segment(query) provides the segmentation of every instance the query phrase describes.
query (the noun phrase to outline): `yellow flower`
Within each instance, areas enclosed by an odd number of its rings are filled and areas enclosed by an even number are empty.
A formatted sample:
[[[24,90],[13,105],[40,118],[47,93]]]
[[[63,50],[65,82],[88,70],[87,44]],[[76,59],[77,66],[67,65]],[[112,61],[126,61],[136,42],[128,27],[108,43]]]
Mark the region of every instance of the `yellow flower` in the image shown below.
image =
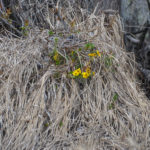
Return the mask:
[[[96,53],[90,53],[87,55],[93,57],[97,55]]]
[[[81,69],[79,67],[76,71],[80,74],[81,74]]]
[[[84,78],[88,78],[90,74],[86,72],[82,72],[82,77]]]
[[[53,57],[53,58],[56,62],[58,60],[58,56],[59,56],[57,52]]]
[[[92,72],[93,76],[95,75],[95,72]]]
[[[74,70],[72,74],[74,75],[72,76],[79,76],[81,73],[81,69],[79,68],[75,70]]]
[[[96,52],[98,56],[101,56],[100,52],[97,50]]]
[[[73,76],[78,76],[80,74],[76,71],[73,71],[72,75],[73,73]]]
[[[90,74],[91,74],[91,69],[88,67],[86,70],[87,73]]]

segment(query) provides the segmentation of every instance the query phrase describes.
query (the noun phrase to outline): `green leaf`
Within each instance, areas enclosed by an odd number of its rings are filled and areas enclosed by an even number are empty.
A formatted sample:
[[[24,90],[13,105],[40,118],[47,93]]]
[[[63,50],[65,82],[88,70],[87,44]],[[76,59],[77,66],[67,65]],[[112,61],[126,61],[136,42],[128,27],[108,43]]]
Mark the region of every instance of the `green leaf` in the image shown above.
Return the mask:
[[[49,36],[53,36],[54,34],[55,33],[51,30],[49,30],[48,34],[49,32]]]
[[[93,43],[88,43],[86,44],[85,45],[85,49],[88,50],[93,50],[95,47]]]
[[[60,127],[64,126],[63,125],[63,121],[60,121],[59,126]]]
[[[115,102],[118,98],[118,94],[116,92],[113,97],[113,101]]]
[[[118,98],[118,94],[116,92],[113,96],[113,98],[112,103],[109,105],[109,109],[114,109],[115,107],[115,102]]]
[[[81,51],[82,49],[83,48],[79,48],[78,51]]]
[[[114,103],[112,103],[109,105],[109,109],[114,109]]]
[[[60,65],[60,61],[56,61],[55,63],[56,65]]]
[[[54,39],[56,44],[57,42],[58,44],[58,38],[57,37]]]
[[[24,30],[27,29],[23,26],[19,28],[22,30]]]
[[[44,126],[47,127],[49,126],[49,123],[45,123]]]
[[[106,58],[105,56],[105,65],[108,69],[111,65],[112,67],[112,62],[113,64],[112,59],[112,57],[111,59],[108,55]]]

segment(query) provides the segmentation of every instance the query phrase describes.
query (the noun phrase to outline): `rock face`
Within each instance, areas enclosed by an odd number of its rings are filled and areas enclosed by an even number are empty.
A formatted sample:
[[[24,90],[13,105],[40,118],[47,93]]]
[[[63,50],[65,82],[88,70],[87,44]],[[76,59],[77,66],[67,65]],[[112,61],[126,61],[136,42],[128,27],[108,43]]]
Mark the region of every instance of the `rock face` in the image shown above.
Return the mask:
[[[84,6],[84,8],[86,8],[91,11],[93,11],[93,10],[98,3],[101,4],[99,6],[101,10],[111,9],[115,10],[119,10],[120,4],[120,0],[77,0],[80,4]]]
[[[149,29],[150,25],[150,10],[148,7],[148,0],[121,0],[120,7],[120,14],[122,18],[124,26],[125,34],[125,39],[126,49],[135,53],[136,59],[139,65],[139,69],[142,73],[144,76],[143,75],[142,80],[145,90],[146,94],[150,99],[150,92],[149,94],[150,87],[149,89],[150,79],[150,33]]]
[[[98,0],[96,1],[100,2],[101,6],[101,9],[105,9],[104,10],[108,9],[119,10],[120,4],[120,0]]]
[[[84,7],[85,5],[90,9],[88,10],[92,10],[99,2],[100,6],[99,4],[100,9],[104,10],[109,9],[117,10],[119,11],[125,25],[126,29],[132,28],[130,30],[132,31],[137,29],[137,26],[140,25],[140,26],[144,25],[149,18],[150,17],[149,12],[148,6],[147,4],[147,0],[85,0],[87,1],[82,0],[81,3],[84,3]],[[133,27],[128,27],[131,26]]]
[[[135,52],[137,58],[145,69],[150,69],[150,43],[149,39],[150,35],[147,27],[149,27],[150,15],[150,9],[149,11],[147,0],[121,0],[120,7],[120,12],[124,25],[124,30],[129,33],[132,33],[132,37],[134,37],[134,40],[129,39],[129,35],[125,36],[125,40],[126,44],[128,50],[131,51]],[[138,39],[140,40],[139,43],[138,43],[134,41]],[[144,32],[139,32],[139,31],[143,31]]]
[[[150,17],[149,12],[147,1],[148,0],[121,0],[120,7],[120,13],[123,19],[124,24],[125,22],[125,27],[126,29],[131,31],[136,30],[140,29],[139,28],[138,26],[141,26],[145,24],[149,18]]]

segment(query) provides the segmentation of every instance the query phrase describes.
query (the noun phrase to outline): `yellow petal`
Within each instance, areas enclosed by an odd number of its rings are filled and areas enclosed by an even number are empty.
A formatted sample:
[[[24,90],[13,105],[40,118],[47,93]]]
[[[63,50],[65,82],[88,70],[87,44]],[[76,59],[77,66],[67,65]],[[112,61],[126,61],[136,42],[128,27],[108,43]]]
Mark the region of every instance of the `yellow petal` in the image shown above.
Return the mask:
[[[91,69],[88,67],[86,70],[86,72],[90,74],[91,73]]]
[[[101,56],[100,52],[97,50],[96,52],[98,56]]]

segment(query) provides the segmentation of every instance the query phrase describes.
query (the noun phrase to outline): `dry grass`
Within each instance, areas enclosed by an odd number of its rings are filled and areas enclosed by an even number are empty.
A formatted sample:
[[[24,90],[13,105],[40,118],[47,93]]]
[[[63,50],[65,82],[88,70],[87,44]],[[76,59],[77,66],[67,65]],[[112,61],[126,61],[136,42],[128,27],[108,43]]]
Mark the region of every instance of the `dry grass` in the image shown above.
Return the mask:
[[[78,24],[74,27],[74,31],[80,29],[79,33],[64,32],[57,29],[57,33],[50,37],[47,30],[42,30],[35,29],[31,31],[26,39],[16,39],[8,37],[1,37],[0,40],[0,144],[2,150],[6,150],[25,149],[29,150],[33,149],[46,150],[50,149],[53,150],[57,149],[81,150],[88,149],[93,150],[112,149],[121,150],[125,149],[134,150],[145,150],[150,148],[149,127],[150,104],[142,91],[138,86],[136,78],[136,69],[133,57],[125,52],[123,48],[120,18],[116,15],[106,15],[102,13],[98,16],[90,13],[86,18],[82,20],[76,16]],[[58,50],[64,56],[68,52],[64,49],[71,50],[76,47],[83,47],[87,41],[92,42],[99,50],[107,53],[112,52],[114,55],[114,60],[110,68],[106,68],[104,61],[98,61],[94,63],[93,68],[97,74],[90,80],[76,80],[67,77],[67,73],[71,66],[69,61],[65,65],[56,66],[51,63],[51,59],[48,55],[54,48],[54,37],[59,37]],[[118,93],[118,98],[111,110],[109,106],[112,104],[114,93]],[[74,39],[69,39],[70,34],[74,35]],[[60,76],[57,79],[55,75],[58,71]],[[61,37],[57,34],[61,32]],[[111,70],[115,67],[115,71]],[[83,52],[86,56],[86,51]]]

